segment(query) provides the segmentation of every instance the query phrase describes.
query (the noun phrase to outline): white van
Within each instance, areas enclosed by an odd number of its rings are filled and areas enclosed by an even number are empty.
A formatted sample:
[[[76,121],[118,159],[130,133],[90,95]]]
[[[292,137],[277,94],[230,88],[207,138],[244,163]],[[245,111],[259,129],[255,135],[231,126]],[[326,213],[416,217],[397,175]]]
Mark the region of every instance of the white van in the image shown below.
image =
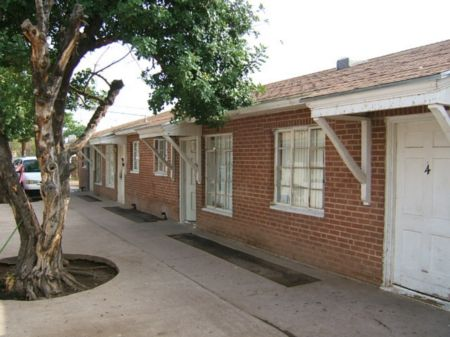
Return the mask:
[[[19,175],[22,184],[26,192],[33,195],[40,195],[41,179],[41,174],[38,161],[36,157],[19,157],[14,160],[13,163]]]

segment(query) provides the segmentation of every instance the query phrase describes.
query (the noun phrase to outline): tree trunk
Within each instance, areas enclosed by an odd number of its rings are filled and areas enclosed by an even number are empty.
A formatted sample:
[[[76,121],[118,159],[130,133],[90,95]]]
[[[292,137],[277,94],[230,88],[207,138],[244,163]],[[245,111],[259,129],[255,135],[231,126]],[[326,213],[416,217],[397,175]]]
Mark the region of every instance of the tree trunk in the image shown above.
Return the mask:
[[[36,258],[36,252],[35,248],[37,236],[39,232],[39,223],[33,208],[23,188],[19,182],[18,176],[12,163],[12,155],[9,146],[8,139],[0,132],[0,187],[4,192],[6,201],[11,206],[20,235],[20,246],[16,268],[14,288],[24,295],[26,295],[24,291],[19,291],[21,279],[25,279],[32,271]]]
[[[25,223],[19,227],[21,244],[13,289],[25,295],[29,299],[61,295],[66,285],[77,290],[83,288],[64,268],[62,250],[62,235],[68,209],[70,194],[70,155],[79,152],[93,134],[99,122],[112,104],[123,86],[122,81],[113,81],[106,97],[97,108],[83,134],[69,149],[65,151],[62,139],[65,105],[71,77],[76,65],[87,50],[79,50],[80,54],[75,53],[81,36],[81,27],[84,23],[84,14],[82,5],[75,4],[56,60],[52,63],[49,52],[48,37],[51,10],[54,1],[35,0],[37,25],[33,25],[29,19],[25,20],[21,26],[24,35],[31,45],[31,59],[34,93],[36,154],[40,165],[41,177],[41,194],[44,206],[42,222],[39,224],[30,203],[26,200],[27,206],[21,211],[26,213],[16,217],[17,222],[25,217]],[[16,213],[21,203],[25,203],[24,199],[16,200],[12,194],[6,197]],[[21,199],[25,194],[20,187]],[[10,158],[7,163],[12,167]],[[6,185],[13,183],[9,180]]]
[[[13,282],[9,282],[10,291],[14,291],[28,299],[32,300],[44,297],[52,297],[62,293],[65,287],[68,286],[77,290],[83,287],[64,269],[61,244],[62,240],[62,233],[68,208],[70,188],[68,178],[69,166],[66,158],[62,158],[61,166],[63,173],[57,180],[61,182],[59,187],[55,188],[55,193],[46,192],[43,196],[44,208],[44,218],[42,224],[40,224],[23,188],[19,183],[17,175],[12,164],[12,155],[6,137],[0,133],[0,186],[5,192],[5,196],[13,211],[20,236],[20,247]]]
[[[22,157],[25,156],[26,148],[27,141],[22,140],[20,141],[21,145],[21,155]]]

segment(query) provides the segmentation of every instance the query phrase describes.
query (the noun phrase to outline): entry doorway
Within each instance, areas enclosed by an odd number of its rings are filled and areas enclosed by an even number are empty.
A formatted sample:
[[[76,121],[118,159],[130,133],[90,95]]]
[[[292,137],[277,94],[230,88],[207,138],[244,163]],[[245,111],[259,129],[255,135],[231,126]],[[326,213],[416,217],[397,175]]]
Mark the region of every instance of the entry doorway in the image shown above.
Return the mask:
[[[194,167],[180,158],[180,222],[196,222],[196,171]],[[198,139],[194,137],[180,139],[180,146],[181,150],[192,163],[196,163],[198,165],[197,161],[198,155]]]
[[[432,118],[419,117],[407,119],[396,122],[393,150],[393,161],[394,166],[393,179],[393,190],[391,202],[395,206],[392,213],[392,219],[393,227],[391,231],[392,238],[391,269],[391,283],[402,288],[446,301],[450,301],[450,169],[450,144],[436,121]]]
[[[125,190],[126,166],[126,153],[127,145],[122,144],[118,144],[117,147],[117,201],[122,204],[125,204]]]

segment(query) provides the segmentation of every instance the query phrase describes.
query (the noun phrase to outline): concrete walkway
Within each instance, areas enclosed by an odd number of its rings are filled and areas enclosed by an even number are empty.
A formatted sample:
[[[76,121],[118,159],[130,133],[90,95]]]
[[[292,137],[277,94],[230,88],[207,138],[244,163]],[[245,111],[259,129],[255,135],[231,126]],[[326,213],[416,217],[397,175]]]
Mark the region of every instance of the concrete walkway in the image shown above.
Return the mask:
[[[112,202],[88,202],[73,196],[64,237],[64,249],[65,253],[95,255],[111,259],[120,269],[119,275],[109,282],[95,289],[61,298],[32,302],[0,301],[0,337],[38,336],[43,337],[90,337],[209,336],[240,336],[244,337],[285,336],[308,337],[395,336],[450,337],[450,313],[413,300],[381,291],[375,287],[351,281],[286,260],[277,258],[251,248],[217,238],[220,242],[319,278],[319,282],[288,288],[277,284],[211,255],[172,239],[166,235],[191,231],[188,227],[165,221],[154,223],[134,223],[107,211],[103,207],[116,205]],[[0,245],[4,242],[13,229],[11,212],[7,204],[0,206]],[[0,258],[17,255],[18,241],[17,234]],[[37,201],[36,209],[42,205]]]

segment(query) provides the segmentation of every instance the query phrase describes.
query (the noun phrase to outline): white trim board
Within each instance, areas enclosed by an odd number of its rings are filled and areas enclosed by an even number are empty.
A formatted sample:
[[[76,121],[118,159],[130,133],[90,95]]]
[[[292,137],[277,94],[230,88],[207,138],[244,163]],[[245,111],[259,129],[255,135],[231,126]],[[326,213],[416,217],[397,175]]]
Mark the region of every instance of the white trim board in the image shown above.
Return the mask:
[[[323,117],[361,113],[384,110],[417,106],[436,104],[450,105],[450,77],[440,78],[432,77],[424,79],[402,83],[385,87],[368,89],[360,92],[352,92],[329,97],[317,98],[313,98],[306,104],[310,108],[312,117]]]
[[[126,136],[122,136],[108,135],[109,136],[105,136],[96,138],[93,138],[88,142],[92,145],[106,145],[110,144],[119,145],[126,145],[127,143],[127,138]]]
[[[202,131],[202,127],[193,123],[183,122],[179,123],[166,123],[158,125],[148,126],[141,126],[135,130],[139,135],[140,139],[147,138],[152,138],[164,136],[180,136],[184,137],[189,136],[200,136]]]

